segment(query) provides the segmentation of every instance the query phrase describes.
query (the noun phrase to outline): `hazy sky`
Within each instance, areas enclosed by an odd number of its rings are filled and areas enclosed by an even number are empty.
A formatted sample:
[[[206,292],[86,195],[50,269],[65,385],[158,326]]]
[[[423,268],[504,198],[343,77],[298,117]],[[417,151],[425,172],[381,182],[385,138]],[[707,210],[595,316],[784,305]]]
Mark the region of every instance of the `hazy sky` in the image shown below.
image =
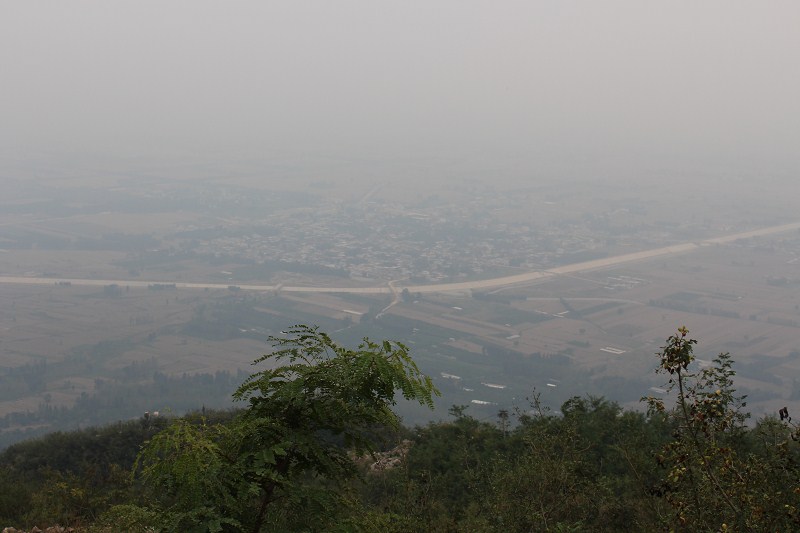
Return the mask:
[[[601,159],[621,161],[704,160],[795,170],[800,160],[800,2],[790,1],[508,1],[431,0],[143,1],[4,1],[0,5],[0,152],[23,154],[49,150],[131,154],[283,150],[353,156],[409,158],[442,154],[449,157]]]

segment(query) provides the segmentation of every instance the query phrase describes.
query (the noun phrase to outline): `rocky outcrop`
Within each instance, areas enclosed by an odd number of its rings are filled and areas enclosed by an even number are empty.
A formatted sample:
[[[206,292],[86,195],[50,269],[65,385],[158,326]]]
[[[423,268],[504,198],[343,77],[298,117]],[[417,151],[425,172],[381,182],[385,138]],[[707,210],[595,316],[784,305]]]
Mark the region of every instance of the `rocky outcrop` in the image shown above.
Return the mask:
[[[369,469],[374,472],[377,471],[383,471],[393,469],[400,465],[405,458],[411,446],[411,440],[403,440],[398,446],[393,449],[386,452],[379,452],[374,454],[375,461],[369,465]]]

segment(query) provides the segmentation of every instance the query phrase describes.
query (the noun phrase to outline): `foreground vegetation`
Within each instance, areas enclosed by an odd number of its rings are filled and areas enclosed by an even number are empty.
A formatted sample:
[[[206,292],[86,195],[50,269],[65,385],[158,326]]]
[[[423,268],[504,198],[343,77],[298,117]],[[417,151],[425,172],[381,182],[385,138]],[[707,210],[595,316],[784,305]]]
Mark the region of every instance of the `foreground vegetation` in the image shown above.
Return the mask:
[[[397,394],[429,406],[437,392],[428,378],[420,373],[402,344],[365,342],[355,350],[345,349],[314,328],[299,326],[274,341],[277,351],[256,361],[275,360],[282,365],[254,373],[233,395],[247,406],[236,411],[199,413],[178,419],[153,418],[68,434],[60,433],[10,447],[0,457],[0,524],[25,527],[66,524],[92,531],[570,531],[787,531],[800,529],[800,437],[785,408],[778,419],[771,417],[747,425],[744,399],[736,395],[731,358],[722,353],[709,368],[693,370],[693,340],[683,328],[669,338],[659,355],[659,371],[666,376],[669,399],[646,397],[647,412],[624,411],[614,403],[595,397],[576,397],[564,403],[558,413],[550,412],[533,393],[527,406],[512,413],[500,410],[496,420],[476,420],[465,406],[452,406],[450,420],[413,428],[402,427],[392,410]]]

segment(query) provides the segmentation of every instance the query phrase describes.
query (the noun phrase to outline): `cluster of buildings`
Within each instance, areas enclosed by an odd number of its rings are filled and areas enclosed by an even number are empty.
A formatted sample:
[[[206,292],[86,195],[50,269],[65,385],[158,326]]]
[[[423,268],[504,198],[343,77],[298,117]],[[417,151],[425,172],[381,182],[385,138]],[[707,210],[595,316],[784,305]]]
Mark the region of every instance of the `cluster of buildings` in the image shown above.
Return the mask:
[[[653,247],[653,235],[618,234],[597,223],[597,218],[580,219],[547,205],[554,214],[552,218],[513,221],[505,209],[520,203],[521,199],[510,196],[499,196],[491,198],[477,197],[467,200],[407,206],[377,197],[354,205],[331,199],[329,205],[299,207],[293,206],[272,211],[259,219],[228,217],[224,233],[191,240],[191,252],[202,255],[225,256],[260,263],[277,261],[289,265],[313,265],[359,281],[385,281],[406,279],[419,284],[497,275],[539,269],[601,257],[614,245],[626,246],[638,241]],[[526,205],[516,205],[517,211],[524,214]]]

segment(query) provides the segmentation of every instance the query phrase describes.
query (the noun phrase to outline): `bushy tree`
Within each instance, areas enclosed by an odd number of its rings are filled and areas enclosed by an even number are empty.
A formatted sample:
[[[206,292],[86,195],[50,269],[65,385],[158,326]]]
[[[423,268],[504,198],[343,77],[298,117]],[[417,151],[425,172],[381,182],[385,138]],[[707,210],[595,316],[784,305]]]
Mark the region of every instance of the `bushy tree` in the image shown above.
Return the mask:
[[[483,521],[481,530],[503,532],[556,531],[648,531],[649,516],[646,494],[635,481],[637,476],[645,476],[647,447],[658,441],[658,434],[652,435],[643,416],[635,413],[624,413],[617,404],[595,397],[573,397],[562,405],[560,417],[542,406],[535,393],[531,399],[533,409],[521,414],[520,423],[511,436],[514,446],[510,452],[498,457],[488,472],[489,484],[479,518]]]
[[[399,419],[392,409],[398,395],[433,407],[432,395],[438,394],[430,378],[422,374],[402,344],[388,341],[376,344],[366,339],[355,351],[338,345],[315,327],[293,326],[283,338],[271,337],[275,351],[256,360],[254,365],[274,360],[282,365],[254,373],[238,389],[233,398],[249,404],[231,424],[210,426],[180,420],[154,438],[145,446],[137,464],[137,472],[152,489],[157,504],[161,506],[164,529],[190,531],[240,531],[332,529],[347,506],[347,496],[340,493],[345,481],[359,475],[355,457],[376,450],[382,430],[399,427]]]
[[[744,397],[737,395],[733,385],[734,372],[729,354],[723,352],[708,367],[695,371],[690,367],[694,359],[693,348],[697,341],[688,337],[688,330],[684,327],[668,339],[660,354],[659,372],[668,374],[667,391],[676,396],[675,407],[667,408],[662,398],[645,397],[651,416],[664,417],[673,427],[673,437],[655,457],[666,472],[659,491],[674,511],[667,521],[673,527],[683,527],[696,531],[783,531],[796,530],[800,527],[798,499],[800,480],[796,447],[790,445],[788,427],[764,422],[755,434],[745,426]]]

